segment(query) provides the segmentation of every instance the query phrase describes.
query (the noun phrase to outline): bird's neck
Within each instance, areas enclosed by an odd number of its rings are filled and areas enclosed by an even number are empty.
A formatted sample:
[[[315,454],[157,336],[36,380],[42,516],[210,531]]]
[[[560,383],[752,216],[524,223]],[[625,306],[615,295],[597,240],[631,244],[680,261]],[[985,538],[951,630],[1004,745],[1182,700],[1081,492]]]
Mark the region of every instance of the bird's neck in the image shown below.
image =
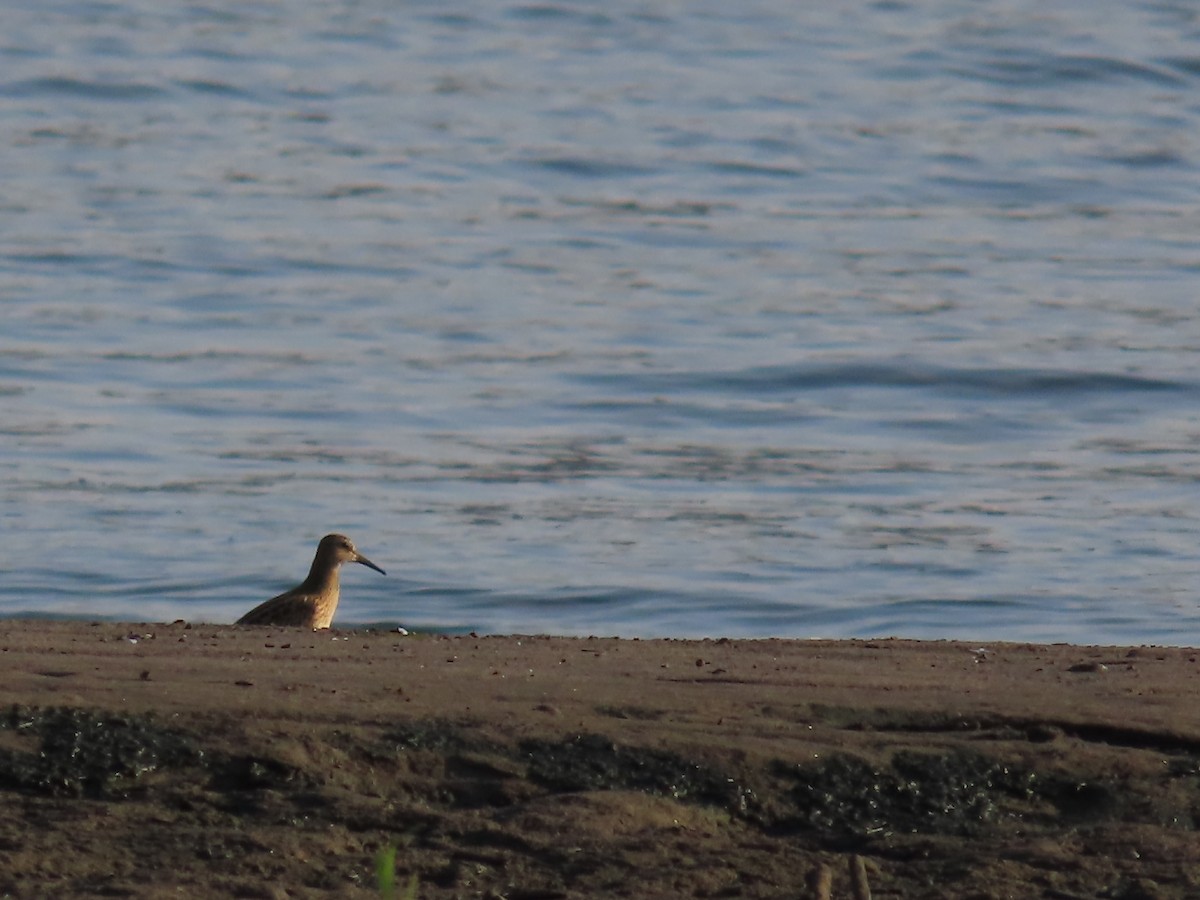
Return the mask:
[[[339,585],[339,573],[340,565],[336,563],[332,564],[318,556],[314,561],[307,577],[304,582],[304,587],[308,593],[324,594],[330,592],[337,592]]]

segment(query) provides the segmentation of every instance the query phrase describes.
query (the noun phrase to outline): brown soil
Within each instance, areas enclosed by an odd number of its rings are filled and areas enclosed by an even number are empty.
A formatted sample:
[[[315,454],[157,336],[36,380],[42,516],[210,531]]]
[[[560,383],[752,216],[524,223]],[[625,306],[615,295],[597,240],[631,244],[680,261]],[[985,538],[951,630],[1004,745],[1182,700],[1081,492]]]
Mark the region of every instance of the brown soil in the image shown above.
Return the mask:
[[[819,874],[832,875],[832,898],[854,897],[850,871],[862,865],[873,897],[988,898],[1200,898],[1200,665],[1194,650],[1014,645],[979,647],[947,642],[651,641],[538,637],[403,637],[398,634],[193,625],[131,625],[2,621],[0,633],[0,895],[15,897],[377,897],[377,860],[393,847],[400,896],[414,875],[418,898],[808,898]]]

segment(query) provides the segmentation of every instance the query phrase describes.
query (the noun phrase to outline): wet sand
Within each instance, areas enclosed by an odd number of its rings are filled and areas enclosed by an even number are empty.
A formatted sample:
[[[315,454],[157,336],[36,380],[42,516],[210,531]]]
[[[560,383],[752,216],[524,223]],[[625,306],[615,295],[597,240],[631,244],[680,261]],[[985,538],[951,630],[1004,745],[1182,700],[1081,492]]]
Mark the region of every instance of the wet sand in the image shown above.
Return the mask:
[[[376,897],[376,859],[393,846],[398,881],[423,898],[800,897],[855,896],[851,872],[863,874],[873,897],[1002,898],[1200,898],[1200,662],[1195,650],[894,641],[650,641],[540,637],[445,637],[259,627],[0,621],[0,895],[16,897]]]

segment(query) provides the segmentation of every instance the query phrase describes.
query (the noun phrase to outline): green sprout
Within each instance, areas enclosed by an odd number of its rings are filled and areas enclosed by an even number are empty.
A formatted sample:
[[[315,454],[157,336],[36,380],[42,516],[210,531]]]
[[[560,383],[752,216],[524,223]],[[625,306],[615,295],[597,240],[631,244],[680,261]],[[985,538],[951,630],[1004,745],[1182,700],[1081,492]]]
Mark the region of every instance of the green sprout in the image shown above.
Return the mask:
[[[401,895],[397,890],[395,865],[396,849],[395,845],[391,845],[380,851],[376,858],[376,880],[380,896],[385,900],[417,900],[418,877],[415,873],[410,876],[407,885]]]

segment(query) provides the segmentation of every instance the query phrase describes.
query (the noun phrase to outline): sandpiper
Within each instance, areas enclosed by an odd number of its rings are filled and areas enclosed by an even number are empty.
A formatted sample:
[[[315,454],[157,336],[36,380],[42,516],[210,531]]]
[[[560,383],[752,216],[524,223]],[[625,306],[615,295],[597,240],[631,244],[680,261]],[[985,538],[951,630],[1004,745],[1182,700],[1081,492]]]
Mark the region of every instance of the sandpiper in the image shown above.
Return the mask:
[[[343,562],[358,562],[386,575],[384,570],[359,553],[348,538],[340,534],[329,534],[321,539],[308,576],[300,585],[257,606],[237,621],[239,625],[297,626],[323,630],[330,626],[339,600],[339,569]]]

